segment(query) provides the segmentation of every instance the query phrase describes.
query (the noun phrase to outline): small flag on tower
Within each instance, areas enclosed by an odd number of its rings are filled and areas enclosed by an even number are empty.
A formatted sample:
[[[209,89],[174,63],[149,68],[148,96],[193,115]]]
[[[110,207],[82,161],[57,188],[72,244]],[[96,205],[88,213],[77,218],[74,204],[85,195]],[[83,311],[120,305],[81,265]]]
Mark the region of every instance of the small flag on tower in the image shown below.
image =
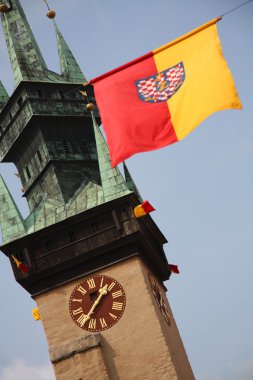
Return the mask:
[[[85,97],[87,97],[87,92],[85,91],[80,91],[82,90],[78,91]]]
[[[28,273],[29,271],[29,267],[24,264],[17,259],[13,254],[12,257],[18,268],[24,272],[24,273]]]
[[[134,208],[134,214],[136,218],[139,218],[148,214],[156,210],[155,209],[146,199],[144,202]]]
[[[180,273],[177,265],[169,264],[169,269],[172,273],[179,274]]]
[[[34,308],[32,309],[32,313],[34,320],[37,320],[35,321],[41,320],[40,314],[38,308]]]

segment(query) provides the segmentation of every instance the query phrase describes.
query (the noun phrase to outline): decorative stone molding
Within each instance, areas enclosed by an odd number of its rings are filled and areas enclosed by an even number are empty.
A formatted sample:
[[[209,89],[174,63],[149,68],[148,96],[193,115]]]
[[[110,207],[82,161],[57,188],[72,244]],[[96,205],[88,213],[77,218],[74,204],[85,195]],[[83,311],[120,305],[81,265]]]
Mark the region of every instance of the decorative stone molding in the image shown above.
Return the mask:
[[[55,363],[70,357],[78,353],[80,353],[90,349],[94,347],[102,345],[101,344],[101,337],[99,333],[95,334],[93,334],[87,335],[75,340],[67,342],[63,344],[51,347],[49,350],[50,359],[52,363]]]

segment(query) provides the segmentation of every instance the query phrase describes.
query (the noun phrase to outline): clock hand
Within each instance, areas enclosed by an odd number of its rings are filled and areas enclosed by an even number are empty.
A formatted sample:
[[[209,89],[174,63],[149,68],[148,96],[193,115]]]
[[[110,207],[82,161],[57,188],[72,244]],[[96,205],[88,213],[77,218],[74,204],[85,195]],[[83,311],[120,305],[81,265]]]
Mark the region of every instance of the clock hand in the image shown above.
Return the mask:
[[[85,315],[85,320],[84,318],[83,326],[90,318],[90,317],[94,310],[101,300],[103,296],[107,294],[108,292],[107,287],[108,289],[108,285],[106,284],[105,286],[99,289],[99,293],[100,293],[98,297],[95,301],[93,305],[87,315]]]

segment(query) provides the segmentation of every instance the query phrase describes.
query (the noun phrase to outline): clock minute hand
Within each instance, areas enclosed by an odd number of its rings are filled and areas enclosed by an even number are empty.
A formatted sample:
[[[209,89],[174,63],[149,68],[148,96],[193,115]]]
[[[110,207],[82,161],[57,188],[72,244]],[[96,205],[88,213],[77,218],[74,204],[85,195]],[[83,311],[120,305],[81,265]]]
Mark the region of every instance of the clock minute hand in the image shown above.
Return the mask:
[[[83,326],[90,318],[90,317],[94,310],[101,300],[103,296],[107,294],[108,292],[107,287],[108,289],[108,287],[107,283],[104,287],[99,289],[99,293],[100,293],[98,297],[95,301],[93,305],[88,313],[85,317],[85,322],[84,320]]]

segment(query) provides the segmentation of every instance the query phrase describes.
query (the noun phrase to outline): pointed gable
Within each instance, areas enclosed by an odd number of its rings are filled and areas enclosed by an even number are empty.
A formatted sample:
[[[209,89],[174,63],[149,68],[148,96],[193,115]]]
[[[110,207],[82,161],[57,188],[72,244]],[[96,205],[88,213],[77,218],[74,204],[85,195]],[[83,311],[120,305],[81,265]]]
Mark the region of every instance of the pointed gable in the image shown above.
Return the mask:
[[[25,226],[24,225],[24,221],[17,206],[10,193],[1,175],[0,176],[0,223],[3,243],[14,240],[26,234]]]
[[[125,178],[127,188],[131,191],[133,191],[140,201],[142,202],[143,200],[134,181],[124,161],[123,162],[123,166]]]
[[[86,79],[83,74],[72,53],[68,46],[59,29],[55,22],[54,21],[54,25],[56,33],[58,49],[59,58],[60,62],[61,73],[63,77],[66,81],[68,81],[76,83],[81,83],[86,82]]]
[[[9,98],[9,96],[1,81],[0,82],[0,112],[1,110],[7,102]]]
[[[104,202],[106,202],[120,197],[130,193],[127,187],[124,179],[122,175],[117,167],[112,168],[108,148],[104,139],[100,131],[95,118],[95,117],[92,111],[92,116],[97,149],[99,166],[102,185],[104,197]]]

